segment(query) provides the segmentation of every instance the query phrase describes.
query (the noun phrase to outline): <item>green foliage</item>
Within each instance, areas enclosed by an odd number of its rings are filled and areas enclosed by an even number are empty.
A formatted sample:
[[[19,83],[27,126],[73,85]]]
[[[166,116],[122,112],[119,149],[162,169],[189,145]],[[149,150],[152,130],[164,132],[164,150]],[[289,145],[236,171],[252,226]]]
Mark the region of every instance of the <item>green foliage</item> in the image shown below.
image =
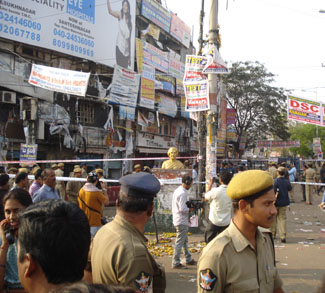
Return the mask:
[[[286,141],[289,137],[286,114],[286,97],[283,89],[271,86],[274,81],[274,75],[268,72],[264,65],[258,62],[238,62],[231,65],[230,74],[222,76],[226,88],[228,105],[232,108],[236,110],[237,117],[235,127],[238,138],[235,148],[239,153],[239,145],[241,136],[246,132],[247,134],[247,147],[254,147],[257,139],[264,139],[271,135]]]
[[[297,125],[295,126],[291,126],[289,130],[291,136],[290,137],[291,140],[300,140],[300,147],[298,148],[290,148],[290,151],[295,155],[299,155],[304,158],[312,157],[313,155],[313,147],[312,149],[313,140],[316,136],[316,125],[297,123]],[[321,139],[322,150],[324,150],[325,148],[325,129],[322,127],[318,127],[318,135]]]

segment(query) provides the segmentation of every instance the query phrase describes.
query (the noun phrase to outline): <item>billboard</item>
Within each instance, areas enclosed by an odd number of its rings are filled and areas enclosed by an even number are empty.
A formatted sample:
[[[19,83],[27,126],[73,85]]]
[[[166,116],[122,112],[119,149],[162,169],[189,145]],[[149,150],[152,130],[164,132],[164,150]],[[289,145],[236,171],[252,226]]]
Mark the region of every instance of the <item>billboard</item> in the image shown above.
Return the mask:
[[[288,119],[289,119],[316,125],[322,125],[322,113],[321,104],[318,102],[313,101],[301,98],[290,96],[289,95],[287,100],[288,114]]]
[[[168,32],[170,31],[171,16],[171,12],[170,12],[157,2],[153,0],[142,0],[141,7],[141,15],[142,15],[161,28]]]
[[[271,140],[270,140],[258,140],[257,143],[257,147],[262,148],[262,147],[273,148],[285,148],[300,147],[300,140],[292,141]]]
[[[126,8],[130,13],[125,14],[127,21],[119,21],[117,17],[121,16],[122,1],[106,0],[63,0],[59,1],[9,0],[4,1],[0,1],[0,37],[35,46],[48,49],[92,61],[112,67],[116,64],[129,69],[133,70],[134,62],[136,0],[129,0],[129,7]]]
[[[177,14],[172,14],[171,20],[170,33],[173,37],[181,43],[187,48],[189,48],[190,43],[191,39],[191,28],[178,17]]]
[[[142,62],[151,66],[165,73],[168,73],[169,69],[169,56],[168,52],[165,52],[148,43],[143,40],[139,40],[142,41],[142,52],[138,52],[140,53],[138,54],[142,56]],[[141,50],[141,45],[139,45],[139,50]]]
[[[176,100],[161,93],[156,93],[156,101],[158,105],[158,112],[174,118],[175,116],[176,118],[177,111],[177,107]]]

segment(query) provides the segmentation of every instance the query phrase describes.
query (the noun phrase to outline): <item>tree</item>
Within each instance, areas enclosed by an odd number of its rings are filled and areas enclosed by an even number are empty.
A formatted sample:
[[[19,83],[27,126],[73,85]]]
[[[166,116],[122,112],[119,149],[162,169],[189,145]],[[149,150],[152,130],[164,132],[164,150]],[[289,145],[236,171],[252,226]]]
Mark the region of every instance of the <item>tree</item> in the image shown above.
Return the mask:
[[[298,148],[290,148],[290,151],[295,155],[299,155],[303,158],[313,157],[313,150],[312,143],[313,145],[313,140],[316,136],[316,126],[311,124],[307,124],[297,123],[297,125],[295,126],[291,126],[289,130],[290,134],[291,134],[290,139],[295,140],[300,140],[300,147]],[[324,142],[325,134],[325,129],[322,127],[318,127],[318,134],[321,139],[322,150],[325,150],[325,140]]]
[[[239,147],[241,138],[247,133],[247,138],[246,147],[254,147],[257,139],[266,139],[268,135],[285,140],[289,138],[286,115],[286,97],[283,89],[271,86],[274,81],[274,75],[268,72],[264,65],[258,62],[237,62],[232,64],[230,74],[222,76],[226,88],[228,105],[236,111],[236,119],[235,128],[238,138],[234,145],[235,151],[239,153]]]

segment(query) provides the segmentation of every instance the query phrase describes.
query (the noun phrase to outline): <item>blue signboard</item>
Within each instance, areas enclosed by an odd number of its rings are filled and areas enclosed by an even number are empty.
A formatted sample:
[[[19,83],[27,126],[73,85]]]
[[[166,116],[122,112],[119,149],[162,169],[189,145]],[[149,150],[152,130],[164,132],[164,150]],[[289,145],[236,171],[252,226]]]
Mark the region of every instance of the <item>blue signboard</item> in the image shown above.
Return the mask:
[[[141,11],[141,15],[145,16],[147,18],[156,25],[164,30],[169,33],[170,29],[171,21],[171,16],[172,16],[171,12],[166,9],[157,2],[153,0],[142,0]]]
[[[36,143],[35,145],[21,144],[20,149],[20,161],[35,161],[37,157],[37,150],[38,146]]]

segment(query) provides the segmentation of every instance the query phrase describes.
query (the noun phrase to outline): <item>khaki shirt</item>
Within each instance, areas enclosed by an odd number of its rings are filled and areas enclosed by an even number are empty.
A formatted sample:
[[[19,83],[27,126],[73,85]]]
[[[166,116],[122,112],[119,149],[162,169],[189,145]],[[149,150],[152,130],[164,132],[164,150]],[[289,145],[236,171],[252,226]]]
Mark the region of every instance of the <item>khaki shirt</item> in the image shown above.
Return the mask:
[[[275,263],[274,247],[270,235],[272,234],[265,228],[262,234],[262,228],[257,230],[256,238],[257,252],[252,245],[242,234],[232,221],[230,226],[207,245],[204,249],[198,263],[198,273],[197,278],[198,292],[247,292],[272,293],[277,289],[282,287],[282,282],[279,276]]]
[[[306,173],[306,182],[315,182],[316,176],[316,171],[312,168],[308,168],[305,173]]]
[[[158,265],[148,251],[146,245],[147,239],[130,223],[117,214],[113,221],[102,227],[97,233],[93,241],[91,251],[91,262],[93,281],[95,283],[99,283],[128,286],[133,288],[138,291],[152,293],[150,292],[160,293],[165,292],[166,283],[164,270]]]
[[[276,179],[277,177],[277,169],[273,166],[271,166],[268,170],[268,171],[271,175],[273,179]]]
[[[78,181],[69,181],[67,184],[66,188],[67,196],[68,201],[69,201],[78,205],[78,200],[77,200],[79,193],[80,190],[84,184],[84,182]]]

